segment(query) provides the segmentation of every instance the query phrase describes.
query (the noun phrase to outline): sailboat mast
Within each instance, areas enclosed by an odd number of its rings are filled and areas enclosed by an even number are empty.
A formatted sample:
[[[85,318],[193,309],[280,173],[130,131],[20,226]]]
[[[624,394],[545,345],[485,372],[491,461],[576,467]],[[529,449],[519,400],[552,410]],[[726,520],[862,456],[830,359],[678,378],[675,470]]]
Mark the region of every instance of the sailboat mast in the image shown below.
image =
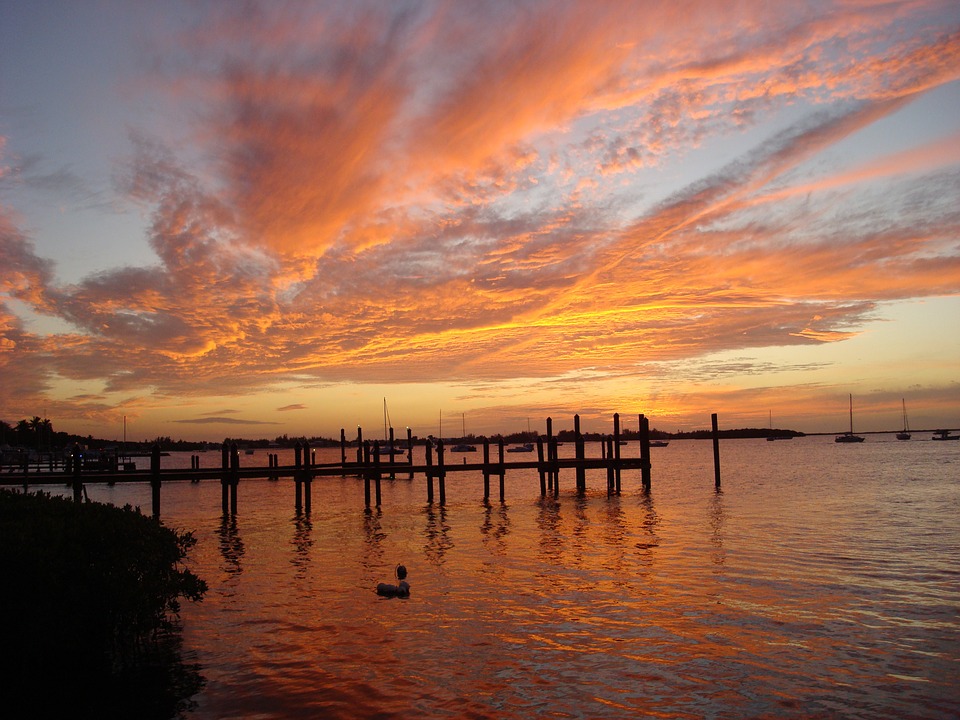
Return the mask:
[[[850,433],[853,434],[852,410],[852,394],[849,394],[849,415],[850,429]]]

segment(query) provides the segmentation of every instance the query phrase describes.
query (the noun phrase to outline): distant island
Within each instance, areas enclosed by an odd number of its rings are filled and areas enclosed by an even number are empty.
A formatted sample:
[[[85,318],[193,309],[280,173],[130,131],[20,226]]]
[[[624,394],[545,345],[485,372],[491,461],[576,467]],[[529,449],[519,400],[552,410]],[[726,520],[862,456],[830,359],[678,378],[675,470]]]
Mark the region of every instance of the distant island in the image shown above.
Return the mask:
[[[69,450],[77,445],[84,449],[117,451],[126,455],[148,453],[157,445],[163,452],[180,451],[188,452],[219,449],[223,444],[234,444],[245,449],[271,449],[292,448],[305,443],[313,447],[340,447],[340,438],[313,437],[281,435],[273,439],[225,438],[222,442],[193,441],[161,436],[147,440],[121,443],[116,440],[93,438],[54,431],[52,423],[48,420],[35,417],[12,424],[0,420],[0,443],[5,455],[18,448],[52,453]],[[719,431],[719,438],[729,439],[778,437],[783,438],[804,437],[807,433],[792,430],[767,428],[740,428]],[[536,441],[540,434],[528,431],[508,434],[472,435],[443,438],[447,442],[482,443],[485,439],[495,444],[501,440],[506,444],[519,444]],[[650,432],[650,440],[708,439],[712,437],[711,429],[671,432],[652,428]],[[556,431],[557,442],[575,442],[576,436],[572,429]],[[582,433],[586,442],[597,442],[610,437],[610,433]],[[638,430],[623,429],[620,436],[623,441],[639,441]],[[432,436],[423,437],[413,436],[413,444],[422,445],[432,440]],[[347,437],[347,443],[355,444],[356,437]],[[398,435],[397,441],[406,443],[406,438]]]

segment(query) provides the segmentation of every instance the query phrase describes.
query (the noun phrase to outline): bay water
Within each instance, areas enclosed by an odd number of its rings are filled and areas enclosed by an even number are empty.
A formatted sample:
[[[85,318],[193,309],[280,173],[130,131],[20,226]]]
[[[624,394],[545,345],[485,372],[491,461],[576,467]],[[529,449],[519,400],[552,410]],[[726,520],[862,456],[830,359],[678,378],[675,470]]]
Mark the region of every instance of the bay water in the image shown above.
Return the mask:
[[[858,445],[835,444],[832,437],[721,441],[722,487],[714,488],[712,443],[692,439],[653,449],[652,490],[643,492],[639,471],[624,471],[620,495],[607,495],[605,471],[589,471],[587,493],[577,495],[573,471],[561,472],[559,493],[542,496],[536,470],[508,471],[503,504],[493,477],[490,502],[483,502],[480,472],[448,474],[445,506],[427,502],[425,477],[384,479],[382,506],[365,510],[363,480],[347,476],[314,480],[310,515],[295,511],[293,480],[240,480],[237,515],[223,516],[219,481],[163,483],[161,521],[198,538],[187,565],[210,584],[204,601],[182,607],[183,652],[206,679],[188,718],[735,718],[748,717],[949,718],[960,714],[960,443],[875,436]],[[149,484],[88,485],[89,499],[150,510]],[[379,597],[376,583],[393,581],[397,563],[407,567],[412,591],[407,599]],[[163,457],[164,467],[190,467],[190,452]],[[340,450],[317,449],[317,462],[338,462]],[[267,466],[266,450],[259,450],[241,463]],[[200,455],[202,467],[219,467],[219,452]],[[280,450],[279,464],[293,464],[292,451]],[[634,442],[621,451],[639,452]]]

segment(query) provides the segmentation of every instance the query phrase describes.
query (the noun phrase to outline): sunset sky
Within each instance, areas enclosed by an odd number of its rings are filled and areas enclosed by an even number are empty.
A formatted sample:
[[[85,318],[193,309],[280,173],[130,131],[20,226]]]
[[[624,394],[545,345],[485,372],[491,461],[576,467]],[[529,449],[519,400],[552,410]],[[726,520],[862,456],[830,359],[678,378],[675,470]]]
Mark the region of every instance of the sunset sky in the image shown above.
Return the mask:
[[[579,412],[586,430],[608,430],[614,411],[635,428],[637,412],[665,431],[708,427],[714,411],[723,427],[786,427],[809,432],[846,430],[848,393],[854,396],[856,430],[899,430],[904,397],[913,428],[960,427],[960,2],[940,2],[535,2],[80,2],[0,2],[0,420],[48,416],[56,429],[108,438],[146,439],[161,435],[187,439],[356,434],[382,436],[384,397],[394,426],[434,435],[442,412],[445,435],[542,429],[547,415],[563,430]]]

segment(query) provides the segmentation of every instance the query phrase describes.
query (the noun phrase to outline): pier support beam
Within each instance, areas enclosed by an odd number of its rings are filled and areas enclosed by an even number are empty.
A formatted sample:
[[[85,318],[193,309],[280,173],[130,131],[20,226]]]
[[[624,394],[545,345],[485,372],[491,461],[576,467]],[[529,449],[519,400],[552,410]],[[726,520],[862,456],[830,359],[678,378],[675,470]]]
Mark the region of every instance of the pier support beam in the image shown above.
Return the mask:
[[[503,503],[505,498],[505,461],[504,456],[505,450],[504,445],[504,441],[501,437],[498,443],[499,481],[499,492],[500,502]]]
[[[490,487],[490,444],[488,438],[484,438],[483,445],[483,500],[485,503],[489,501]]]
[[[427,484],[427,502],[432,504],[434,500],[433,469],[433,448],[432,443],[428,441],[425,447],[426,478]]]
[[[230,473],[230,449],[228,444],[224,442],[221,449],[221,479],[222,501],[222,513],[226,516],[229,512],[229,495]]]
[[[649,492],[651,485],[651,457],[650,450],[649,421],[643,414],[639,414],[639,434],[642,484],[644,491]]]
[[[161,489],[160,466],[161,451],[159,445],[155,444],[152,449],[151,456],[151,481],[152,514],[155,519],[160,519],[160,493]]]
[[[308,442],[303,443],[304,468],[302,477],[304,500],[304,510],[307,515],[311,514],[312,481],[312,474],[311,467],[316,463]]]
[[[575,444],[575,456],[578,461],[582,461],[585,456],[585,443],[581,432],[580,417],[578,413],[574,418]],[[585,492],[586,488],[585,470],[582,466],[578,465],[576,469],[576,488],[579,493]]]
[[[81,479],[82,465],[82,458],[79,446],[75,444],[72,455],[72,471],[73,475],[72,479],[73,499],[75,503],[80,503],[82,499],[82,483]],[[24,472],[26,476],[26,465]]]
[[[444,444],[442,439],[438,439],[437,448],[438,484],[439,486],[439,502],[441,506],[445,506],[445,473],[446,475],[444,460]]]
[[[615,490],[618,495],[621,491],[621,467],[620,463],[621,457],[620,443],[621,439],[620,418],[619,413],[614,413],[614,434],[613,443],[615,463],[614,470]]]
[[[716,413],[711,414],[714,462],[715,478],[715,488],[720,490],[721,486],[720,456],[719,443],[718,414]]]
[[[231,443],[230,449],[231,457],[230,492],[230,510],[231,514],[236,515],[238,506],[238,492],[239,478],[240,460],[239,449],[236,443]]]

